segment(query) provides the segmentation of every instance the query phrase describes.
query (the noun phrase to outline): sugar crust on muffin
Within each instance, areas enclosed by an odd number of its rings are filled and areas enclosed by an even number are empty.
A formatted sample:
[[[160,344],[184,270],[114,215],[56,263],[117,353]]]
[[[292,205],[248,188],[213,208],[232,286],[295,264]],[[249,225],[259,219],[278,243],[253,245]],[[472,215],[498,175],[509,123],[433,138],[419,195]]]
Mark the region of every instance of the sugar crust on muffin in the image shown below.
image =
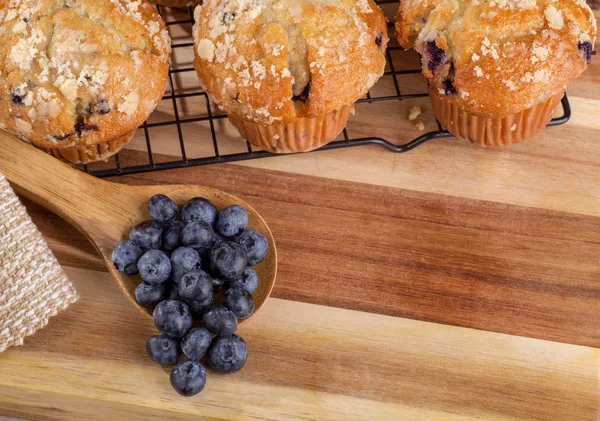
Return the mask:
[[[591,60],[597,31],[595,16],[584,0],[498,0],[494,1],[472,0],[404,0],[401,4],[396,25],[398,40],[403,47],[416,49],[423,57],[423,73],[428,84],[440,94],[451,97],[452,101],[475,113],[492,116],[504,116],[517,113],[549,98],[564,90],[568,83],[582,74]]]
[[[136,129],[154,109],[164,93],[167,79],[170,50],[170,39],[164,23],[153,6],[142,0],[7,0],[0,5],[0,127],[43,148],[66,148],[84,144],[92,145],[124,137]]]
[[[286,123],[301,118],[321,116],[353,103],[367,92],[383,73],[385,66],[385,48],[388,42],[385,18],[376,4],[371,0],[206,0],[203,5],[196,7],[194,33],[196,52],[195,64],[201,83],[213,100],[229,113],[246,120],[261,124]]]

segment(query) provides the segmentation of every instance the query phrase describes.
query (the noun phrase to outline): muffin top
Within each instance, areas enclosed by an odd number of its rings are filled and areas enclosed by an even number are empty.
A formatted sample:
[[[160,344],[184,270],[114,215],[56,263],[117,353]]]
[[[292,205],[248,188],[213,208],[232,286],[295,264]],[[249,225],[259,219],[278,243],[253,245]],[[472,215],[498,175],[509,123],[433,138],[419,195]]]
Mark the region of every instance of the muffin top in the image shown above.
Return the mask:
[[[396,28],[399,43],[406,48],[415,48],[422,55],[423,73],[429,86],[470,111],[486,116],[504,116],[517,113],[562,91],[570,81],[581,75],[591,60],[596,34],[596,20],[591,10],[584,0],[497,0],[493,1],[473,0],[406,0],[401,2]]]
[[[120,137],[135,130],[150,114],[162,96],[166,87],[170,49],[170,40],[164,23],[153,7],[143,0],[4,0],[0,5],[0,127],[39,146],[57,148],[81,144],[91,145]]]
[[[262,124],[272,124],[276,122],[291,122],[298,118],[323,115],[354,102],[365,94],[383,73],[385,65],[385,49],[388,41],[385,16],[372,0],[205,0],[204,5],[196,7],[194,33],[196,55],[195,64],[201,83],[213,100],[228,112],[240,118]]]

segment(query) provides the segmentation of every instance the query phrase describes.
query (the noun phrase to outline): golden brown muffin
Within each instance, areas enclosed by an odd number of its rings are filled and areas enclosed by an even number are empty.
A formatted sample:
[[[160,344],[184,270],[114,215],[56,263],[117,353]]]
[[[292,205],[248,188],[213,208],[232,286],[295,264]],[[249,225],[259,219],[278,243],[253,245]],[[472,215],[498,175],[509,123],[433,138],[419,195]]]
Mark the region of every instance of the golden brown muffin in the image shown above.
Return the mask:
[[[142,0],[7,0],[0,4],[0,127],[72,163],[104,159],[117,152],[152,112],[162,97],[167,83],[170,46],[170,40],[164,24],[153,6]]]
[[[385,65],[385,50],[388,40],[385,18],[373,0],[209,0],[195,10],[194,40],[196,53],[195,64],[201,83],[213,100],[229,114],[230,119],[243,135],[255,145],[273,152],[298,152],[314,149],[332,140],[343,130],[354,103],[370,89],[383,73]]]
[[[406,48],[415,48],[422,56],[423,72],[438,119],[455,135],[483,145],[494,146],[505,145],[525,140],[533,136],[548,123],[569,82],[582,74],[591,60],[596,34],[596,19],[584,0],[498,0],[494,1],[470,0],[434,0],[424,1],[409,0],[401,2],[396,27],[399,43]]]

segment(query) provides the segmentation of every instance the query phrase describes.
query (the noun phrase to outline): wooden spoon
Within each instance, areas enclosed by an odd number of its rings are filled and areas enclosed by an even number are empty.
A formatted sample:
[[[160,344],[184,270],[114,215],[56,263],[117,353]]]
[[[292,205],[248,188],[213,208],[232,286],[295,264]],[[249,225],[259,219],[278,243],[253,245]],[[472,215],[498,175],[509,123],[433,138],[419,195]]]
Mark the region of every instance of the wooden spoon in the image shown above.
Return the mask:
[[[131,186],[105,181],[76,170],[41,151],[0,130],[0,172],[4,174],[16,192],[43,206],[63,218],[83,233],[99,252],[118,286],[131,303],[147,316],[152,317],[152,310],[138,305],[134,297],[134,289],[141,281],[140,275],[130,276],[118,272],[112,263],[111,257],[114,246],[123,239],[127,239],[130,229],[141,221],[150,219],[147,210],[148,199],[155,194],[161,193],[169,196],[180,206],[193,197],[203,197],[209,200],[220,210],[232,204],[239,204],[246,208],[249,216],[248,227],[265,235],[269,243],[269,251],[264,261],[254,267],[259,277],[259,286],[253,295],[255,302],[255,313],[262,307],[272,291],[277,271],[277,258],[274,240],[270,229],[257,211],[239,198],[218,190],[202,186],[182,185]],[[243,324],[251,318],[238,321]]]

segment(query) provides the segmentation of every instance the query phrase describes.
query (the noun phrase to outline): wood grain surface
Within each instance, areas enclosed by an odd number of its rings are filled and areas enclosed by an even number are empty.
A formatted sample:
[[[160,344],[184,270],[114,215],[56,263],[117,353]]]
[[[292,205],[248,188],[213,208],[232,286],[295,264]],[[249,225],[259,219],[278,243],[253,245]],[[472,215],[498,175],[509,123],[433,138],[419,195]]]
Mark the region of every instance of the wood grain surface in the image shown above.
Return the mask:
[[[538,338],[600,347],[599,317],[600,313],[600,236],[600,218],[398,189],[226,165],[117,178],[132,184],[155,182],[161,184],[196,183],[227,190],[247,201],[265,218],[278,242],[280,266],[274,295],[281,298],[470,327]],[[57,230],[57,221],[41,209],[28,207],[35,221],[51,243],[61,263],[98,268],[102,266],[84,257],[76,262],[71,246],[61,247],[67,235],[79,246],[85,243],[66,225]]]
[[[167,371],[143,357],[145,338],[155,331],[150,321],[140,317],[120,294],[107,274],[79,269],[67,269],[83,299],[52,320],[48,327],[29,339],[24,347],[10,349],[2,355],[0,367],[0,404],[5,414],[51,420],[105,420],[109,419],[180,420],[366,420],[593,420],[598,414],[598,390],[599,350],[590,348],[383,316],[277,299],[270,300],[254,321],[241,328],[240,333],[248,342],[250,357],[245,369],[232,377],[209,373],[207,388],[196,398],[182,399],[169,387]]]
[[[241,331],[251,350],[248,365],[233,377],[210,374],[205,392],[193,399],[181,399],[169,388],[168,371],[151,363],[144,355],[144,342],[155,330],[149,321],[140,317],[110,279],[102,262],[85,238],[58,217],[28,201],[27,208],[78,289],[82,299],[19,347],[0,354],[0,414],[35,420],[343,420],[596,421],[600,419],[600,115],[600,60],[595,59],[586,73],[567,88],[574,115],[567,125],[548,129],[531,141],[503,150],[476,148],[456,139],[435,140],[407,154],[395,155],[375,146],[279,157],[241,163],[118,177],[114,181],[130,184],[199,184],[222,189],[245,199],[266,219],[278,244],[279,273],[271,301]],[[410,105],[421,105],[428,130],[434,130],[431,107],[426,99],[359,105],[347,128],[352,137],[376,134],[400,144],[420,134],[406,118]],[[156,163],[182,158],[175,126],[151,128]],[[213,154],[208,123],[182,124],[189,159]],[[244,152],[245,145],[225,119],[216,125],[221,153]],[[140,132],[120,158],[123,165],[147,163],[145,138]],[[193,98],[179,102],[184,118],[206,114],[206,104]],[[164,101],[151,118],[153,122],[173,120],[172,101]],[[189,92],[198,84],[184,72],[174,79],[179,89]],[[402,92],[416,92],[423,87],[418,77],[402,79]],[[394,56],[395,66],[414,67],[414,56]],[[190,66],[183,49],[175,49],[174,66]],[[390,77],[376,86],[381,95],[394,88]],[[115,167],[113,160],[93,168]]]

